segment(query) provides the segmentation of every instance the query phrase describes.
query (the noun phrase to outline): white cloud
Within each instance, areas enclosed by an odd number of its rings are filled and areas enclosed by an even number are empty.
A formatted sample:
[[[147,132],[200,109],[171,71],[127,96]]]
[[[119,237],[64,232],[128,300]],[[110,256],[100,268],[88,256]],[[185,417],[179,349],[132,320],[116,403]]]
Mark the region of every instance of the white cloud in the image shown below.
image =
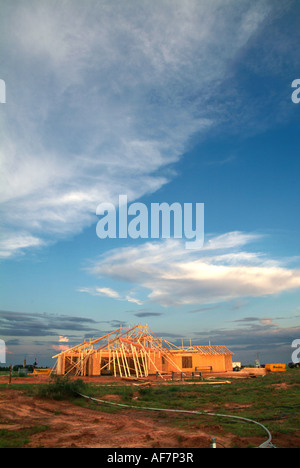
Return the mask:
[[[34,248],[41,247],[45,245],[44,241],[34,236],[28,235],[30,234],[20,232],[16,234],[12,233],[6,234],[6,238],[0,239],[0,258],[4,259],[12,256],[16,254],[22,254],[26,249],[30,248]]]
[[[140,300],[132,297],[128,295],[127,294],[126,299],[129,303],[130,302],[134,303],[138,305],[143,305],[143,302]]]
[[[67,337],[63,336],[59,336],[59,342],[69,342],[69,339]]]
[[[266,1],[253,2],[220,1],[209,2],[165,0],[155,4],[151,1],[125,2],[64,1],[55,8],[48,1],[38,0],[26,5],[20,2],[3,8],[3,48],[8,57],[14,50],[14,60],[6,59],[7,101],[3,118],[0,142],[1,169],[3,180],[1,184],[1,222],[18,237],[21,230],[24,236],[51,241],[80,232],[95,221],[96,206],[103,201],[116,201],[119,193],[126,193],[129,201],[157,190],[168,181],[169,173],[165,171],[169,164],[178,161],[186,149],[193,134],[204,132],[217,122],[217,118],[208,102],[214,91],[215,83],[221,83],[228,76],[232,60],[242,50],[270,11],[270,3]],[[6,245],[8,256],[18,251]]]
[[[96,288],[96,291],[102,295],[113,298],[118,298],[120,297],[118,292],[113,290],[110,288]]]
[[[236,247],[241,247],[252,242],[259,239],[261,236],[257,234],[248,233],[244,233],[239,231],[235,231],[227,233],[209,239],[204,247],[205,250],[211,250],[224,249]]]
[[[213,303],[246,297],[256,297],[276,294],[296,288],[300,288],[300,269],[288,269],[280,263],[255,252],[239,251],[241,239],[253,240],[255,236],[242,233],[229,233],[211,240],[210,247],[217,244],[218,250],[223,248],[224,254],[219,256],[212,249],[195,251],[185,250],[183,241],[175,240],[168,240],[164,242],[148,242],[143,245],[112,250],[97,260],[90,269],[91,273],[99,277],[126,283],[140,287],[140,294],[147,292],[148,300],[158,303],[164,306],[178,306],[188,304],[202,304]]]
[[[264,319],[260,319],[259,322],[262,324],[260,325],[265,325],[278,326],[278,325],[273,323],[273,319],[269,318],[262,318]]]
[[[131,293],[125,295],[125,296],[121,295],[118,291],[111,289],[113,288],[103,287],[102,288],[96,287],[80,287],[82,288],[78,288],[78,292],[88,293],[89,294],[95,296],[104,296],[122,301],[125,301],[137,304],[138,305],[142,305],[143,303],[142,301],[133,297]]]

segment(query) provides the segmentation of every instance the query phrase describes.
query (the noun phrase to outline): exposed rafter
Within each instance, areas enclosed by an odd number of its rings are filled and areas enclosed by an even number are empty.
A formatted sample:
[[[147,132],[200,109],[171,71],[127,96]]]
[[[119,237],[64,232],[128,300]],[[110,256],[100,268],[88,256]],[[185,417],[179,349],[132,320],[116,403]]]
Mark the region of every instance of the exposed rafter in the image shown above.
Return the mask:
[[[221,356],[233,354],[224,346],[199,346],[179,347],[162,338],[158,338],[147,326],[138,325],[126,328],[122,327],[99,338],[81,343],[58,354],[52,357],[56,359],[56,365],[53,370],[58,374],[67,375],[71,373],[79,376],[90,375],[99,375],[106,370],[116,376],[127,377],[147,377],[150,371],[159,375],[163,378],[164,372],[162,362],[169,368],[177,372],[182,372],[182,368],[178,364],[178,356],[185,355]]]

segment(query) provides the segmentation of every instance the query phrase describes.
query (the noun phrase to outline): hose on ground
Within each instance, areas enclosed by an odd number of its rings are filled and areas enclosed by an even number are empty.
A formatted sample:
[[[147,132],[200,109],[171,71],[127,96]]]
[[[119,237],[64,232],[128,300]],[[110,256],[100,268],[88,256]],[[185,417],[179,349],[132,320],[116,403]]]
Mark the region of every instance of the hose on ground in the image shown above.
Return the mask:
[[[276,448],[272,442],[272,437],[270,432],[264,425],[257,421],[247,418],[239,416],[222,414],[203,411],[204,412],[193,410],[180,410],[161,408],[156,408],[130,405],[112,402],[106,400],[98,399],[77,392],[77,394],[84,398],[101,403],[125,408],[129,408],[137,410],[143,410],[154,411],[169,412],[182,413],[193,414],[214,416],[235,419],[241,420],[258,425],[266,432],[268,436],[267,440],[258,446],[257,448]]]

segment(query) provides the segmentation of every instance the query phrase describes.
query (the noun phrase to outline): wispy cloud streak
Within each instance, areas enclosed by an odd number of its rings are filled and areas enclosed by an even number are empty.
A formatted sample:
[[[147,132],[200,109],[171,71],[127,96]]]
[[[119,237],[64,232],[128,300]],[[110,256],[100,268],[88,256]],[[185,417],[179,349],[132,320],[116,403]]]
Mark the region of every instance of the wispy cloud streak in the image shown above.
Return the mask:
[[[8,94],[0,139],[1,169],[3,176],[1,187],[1,216],[5,239],[15,237],[19,242],[5,241],[1,251],[4,258],[26,249],[78,233],[95,221],[96,206],[103,201],[115,201],[120,193],[127,193],[129,201],[154,192],[170,180],[169,165],[177,162],[188,147],[192,136],[205,132],[225,117],[214,95],[214,88],[231,75],[234,60],[261,26],[272,9],[269,1],[219,1],[209,2],[164,0],[156,4],[149,1],[114,2],[70,1],[56,3],[55,9],[48,1],[38,0],[25,5],[17,1],[3,7],[3,62],[6,68]],[[15,54],[12,62],[11,49]]]

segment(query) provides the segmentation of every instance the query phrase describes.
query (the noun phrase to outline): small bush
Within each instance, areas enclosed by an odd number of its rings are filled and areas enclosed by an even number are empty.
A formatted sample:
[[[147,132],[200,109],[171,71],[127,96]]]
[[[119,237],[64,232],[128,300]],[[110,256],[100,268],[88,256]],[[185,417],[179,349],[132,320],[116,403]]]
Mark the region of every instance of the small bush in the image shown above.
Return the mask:
[[[62,400],[71,399],[79,396],[78,393],[86,394],[88,390],[88,384],[79,379],[75,380],[71,380],[66,377],[56,376],[47,386],[39,389],[39,396],[55,400]]]

